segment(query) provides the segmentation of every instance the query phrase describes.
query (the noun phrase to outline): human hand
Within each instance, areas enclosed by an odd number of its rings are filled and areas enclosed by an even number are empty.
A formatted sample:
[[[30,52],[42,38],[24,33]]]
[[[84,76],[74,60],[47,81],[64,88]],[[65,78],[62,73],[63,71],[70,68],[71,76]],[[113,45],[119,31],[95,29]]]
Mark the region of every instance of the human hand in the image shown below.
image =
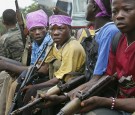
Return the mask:
[[[83,90],[86,86],[86,84],[84,84],[78,87],[73,90],[72,89],[69,93],[68,91],[68,97],[71,99],[69,100],[73,100],[76,96],[78,92]]]
[[[33,87],[33,85],[29,84],[31,85],[25,86],[24,89],[23,87],[21,91],[24,92],[25,92],[29,89]]]
[[[81,104],[82,110],[81,108],[80,113],[84,113],[89,112],[89,111],[100,107],[104,107],[111,106],[111,99],[104,97],[94,96],[92,97],[91,97],[81,102]]]
[[[33,114],[37,114],[36,113],[41,110],[41,108],[38,108],[38,106],[36,104],[32,111]],[[34,102],[34,101],[38,100],[39,96],[39,94],[37,94],[36,97],[31,96],[31,100],[30,103]]]
[[[44,100],[44,102],[43,103],[38,105],[38,107],[45,108],[47,108],[61,103],[65,102],[70,98],[66,98],[68,97],[64,95],[50,95],[44,94],[40,94],[40,98],[41,96]]]
[[[79,91],[80,92],[81,91],[83,93],[87,92],[92,86],[94,83],[95,82],[88,82],[84,84],[83,84],[75,89],[71,91],[68,93],[68,98],[69,96],[72,101],[75,97],[77,97]]]

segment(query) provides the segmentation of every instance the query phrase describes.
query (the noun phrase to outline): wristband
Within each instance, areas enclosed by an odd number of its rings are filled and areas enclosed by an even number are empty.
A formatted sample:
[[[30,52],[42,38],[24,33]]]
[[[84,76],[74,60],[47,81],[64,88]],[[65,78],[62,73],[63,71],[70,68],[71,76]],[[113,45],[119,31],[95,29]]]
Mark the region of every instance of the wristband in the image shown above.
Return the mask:
[[[116,102],[115,98],[111,97],[112,101],[111,108],[113,110],[115,106],[115,100]]]

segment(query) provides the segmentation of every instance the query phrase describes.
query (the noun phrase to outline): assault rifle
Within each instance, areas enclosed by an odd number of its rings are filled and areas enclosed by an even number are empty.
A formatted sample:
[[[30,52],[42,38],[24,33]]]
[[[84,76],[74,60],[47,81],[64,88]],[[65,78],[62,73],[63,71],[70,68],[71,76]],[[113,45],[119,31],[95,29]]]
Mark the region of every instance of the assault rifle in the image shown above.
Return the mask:
[[[104,76],[102,77],[104,78],[102,78],[94,85],[86,92],[85,93],[79,92],[78,93],[77,97],[65,105],[60,111],[57,115],[72,115],[79,111],[81,108],[81,101],[82,101],[88,98],[98,94],[108,86],[108,85],[116,80],[116,74],[112,75],[114,76],[108,76],[110,75]]]
[[[61,81],[55,86],[54,86],[47,91],[46,94],[48,95],[59,94],[63,92],[67,92],[73,89],[74,88],[75,88],[80,85],[84,83],[86,81],[86,77],[83,75],[79,76],[78,76],[72,80],[68,82],[67,81],[64,85]],[[29,103],[26,105],[12,112],[11,115],[15,115],[26,109],[39,103],[43,100],[45,99],[43,98],[39,97],[41,98],[36,98],[33,102]]]
[[[24,27],[24,23],[23,19],[22,14],[19,8],[18,2],[19,1],[15,0],[16,12],[17,21],[21,32],[22,38],[22,40],[25,47],[27,33],[25,33],[25,29],[27,28]]]
[[[28,30],[25,26],[23,14],[21,12],[19,8],[18,2],[19,1],[15,0],[16,12],[16,16],[18,24],[21,34],[22,40],[24,47],[24,51],[22,57],[22,64],[25,65],[29,65],[30,63],[31,48],[31,43],[32,41],[29,35],[28,34]]]
[[[9,115],[10,115],[10,114],[15,108],[16,107],[16,103],[19,97],[22,92],[21,91],[24,87],[31,83],[31,82],[34,78],[34,77],[37,73],[37,72],[40,68],[42,65],[44,61],[48,55],[52,48],[52,44],[50,44],[48,43],[44,49],[42,51],[38,58],[34,64],[35,65],[33,65],[29,67],[25,77],[18,91],[15,95],[13,100],[12,105],[8,114]],[[44,53],[46,49],[46,52],[44,58],[40,64],[38,64],[38,62],[41,57],[43,53],[43,51]]]

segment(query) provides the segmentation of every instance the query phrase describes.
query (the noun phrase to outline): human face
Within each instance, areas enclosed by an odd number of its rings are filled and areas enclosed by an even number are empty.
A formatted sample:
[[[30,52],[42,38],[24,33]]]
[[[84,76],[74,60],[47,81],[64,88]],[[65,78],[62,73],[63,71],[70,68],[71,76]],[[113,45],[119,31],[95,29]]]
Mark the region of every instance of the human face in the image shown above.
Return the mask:
[[[47,31],[45,27],[38,26],[40,27],[35,27],[31,28],[29,32],[31,37],[33,38],[35,42],[37,42],[38,45],[41,45],[46,35],[46,31]]]
[[[94,0],[88,0],[88,6],[87,4],[86,15],[85,13],[86,17],[86,20],[89,21],[94,21],[95,19],[95,14],[96,16],[95,12],[96,8],[96,4]]]
[[[65,42],[66,43],[70,38],[71,34],[71,29],[68,25],[64,25],[64,24],[60,26],[56,25],[50,26],[50,30],[49,28],[50,32],[51,36],[52,36],[53,40],[57,45],[57,48],[59,48],[63,46]]]
[[[112,18],[116,25],[120,30],[121,31],[124,33],[129,33],[135,31],[135,1],[133,0],[112,0]]]

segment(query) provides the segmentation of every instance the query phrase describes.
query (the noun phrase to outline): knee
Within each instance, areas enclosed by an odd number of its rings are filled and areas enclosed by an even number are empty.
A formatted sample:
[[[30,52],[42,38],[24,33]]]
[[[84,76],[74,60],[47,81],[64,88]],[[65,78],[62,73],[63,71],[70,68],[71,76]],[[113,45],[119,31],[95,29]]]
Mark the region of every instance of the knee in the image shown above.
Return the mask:
[[[16,80],[11,84],[11,88],[13,88],[13,89],[17,87],[18,83]]]

